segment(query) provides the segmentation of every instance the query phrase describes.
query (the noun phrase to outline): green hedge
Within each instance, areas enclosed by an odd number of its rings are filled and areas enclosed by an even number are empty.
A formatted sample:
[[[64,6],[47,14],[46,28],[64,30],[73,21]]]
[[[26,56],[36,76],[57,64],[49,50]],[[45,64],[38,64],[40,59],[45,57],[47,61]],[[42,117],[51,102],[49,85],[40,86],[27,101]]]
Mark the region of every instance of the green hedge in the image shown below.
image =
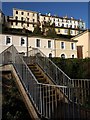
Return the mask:
[[[69,59],[55,58],[51,58],[53,62],[67,74],[70,78],[75,79],[90,79],[90,58],[82,59]]]

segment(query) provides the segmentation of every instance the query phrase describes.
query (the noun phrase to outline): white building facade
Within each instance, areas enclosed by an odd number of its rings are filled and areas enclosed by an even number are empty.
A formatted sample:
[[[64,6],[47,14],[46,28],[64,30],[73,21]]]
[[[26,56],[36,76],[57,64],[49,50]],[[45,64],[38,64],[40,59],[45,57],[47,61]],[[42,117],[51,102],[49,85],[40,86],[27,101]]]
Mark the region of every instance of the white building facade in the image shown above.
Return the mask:
[[[32,11],[23,10],[14,8],[13,11],[13,15],[11,18],[10,15],[8,19],[9,27],[12,28],[17,28],[22,29],[24,28],[33,32],[34,31],[34,27],[39,23],[42,30],[42,24],[43,26],[44,22],[50,22],[50,24],[55,24],[55,29],[57,34],[69,35],[68,34],[68,30],[70,31],[70,35],[74,36],[80,33],[85,30],[85,22],[80,19],[74,19],[73,17],[69,18],[66,16],[64,17],[54,16],[49,13],[49,14],[44,15],[40,13]]]
[[[35,48],[39,49],[42,53],[48,57],[64,57],[60,55],[63,54],[67,55],[66,56],[65,58],[77,58],[77,52],[76,45],[76,41],[75,41],[68,39],[69,40],[65,39],[61,39],[63,38],[58,39],[44,38],[45,37],[33,36],[19,35],[9,34],[0,34],[0,53],[13,44],[15,46],[19,53],[26,55],[27,55],[27,51],[29,51],[33,49],[34,48]],[[72,56],[73,55],[75,56]]]

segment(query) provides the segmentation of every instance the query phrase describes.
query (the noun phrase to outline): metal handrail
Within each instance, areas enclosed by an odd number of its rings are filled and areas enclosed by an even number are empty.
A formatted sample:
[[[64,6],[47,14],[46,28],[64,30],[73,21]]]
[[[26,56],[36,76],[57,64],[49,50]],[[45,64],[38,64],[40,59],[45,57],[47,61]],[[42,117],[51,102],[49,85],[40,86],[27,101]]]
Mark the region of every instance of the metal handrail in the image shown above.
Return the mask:
[[[79,119],[81,117],[82,109],[81,111],[80,103],[82,103],[87,99],[85,98],[84,98],[80,100],[79,98],[80,96],[79,94],[83,93],[83,94],[88,90],[85,90],[81,88],[75,88],[71,86],[72,87],[65,85],[54,85],[38,83],[37,79],[35,77],[31,71],[28,67],[27,65],[14,46],[13,45],[10,47],[1,54],[0,55],[0,59],[2,55],[2,64],[8,64],[12,63],[14,66],[22,82],[36,109],[40,115],[50,119],[57,118],[59,113],[59,116],[61,111],[61,116],[58,117],[65,118],[75,118],[76,115]],[[33,58],[34,59],[30,61],[32,62],[36,62],[37,62],[37,60],[39,65],[38,57],[37,57],[38,55],[35,56]],[[71,99],[72,101],[71,103],[67,98]],[[75,97],[79,99],[77,100],[76,102]],[[67,96],[66,98],[63,93]],[[31,58],[32,58],[32,54],[31,53]],[[63,92],[62,94],[61,89]],[[38,51],[34,52],[37,53],[37,52]],[[77,104],[74,103],[77,102]],[[85,109],[84,112],[86,112]],[[88,117],[86,116],[85,116],[86,118]],[[67,111],[69,112],[66,112]]]
[[[57,66],[48,58],[47,58],[45,54],[40,51],[40,50],[36,48],[32,48],[34,49],[28,52],[29,57],[30,56],[36,56],[36,58],[34,62],[36,62],[44,71],[52,80],[53,82],[59,85],[70,85],[70,82],[64,84],[64,82],[71,81],[71,79]],[[63,83],[60,82],[60,80],[61,76],[59,76],[58,80],[57,77],[61,72],[63,79],[62,77],[63,82],[62,80]],[[52,73],[50,71],[52,70],[50,70],[50,66],[54,67],[54,69],[51,69],[54,70],[55,69],[56,71]],[[66,77],[67,81],[64,81]],[[49,63],[49,64],[47,67],[47,63]],[[43,64],[44,65],[41,64],[42,62]],[[60,72],[59,74],[57,73]],[[55,75],[57,76],[52,76]],[[39,56],[38,54],[39,52]],[[42,56],[42,60],[41,58]],[[29,60],[28,61],[29,63]]]

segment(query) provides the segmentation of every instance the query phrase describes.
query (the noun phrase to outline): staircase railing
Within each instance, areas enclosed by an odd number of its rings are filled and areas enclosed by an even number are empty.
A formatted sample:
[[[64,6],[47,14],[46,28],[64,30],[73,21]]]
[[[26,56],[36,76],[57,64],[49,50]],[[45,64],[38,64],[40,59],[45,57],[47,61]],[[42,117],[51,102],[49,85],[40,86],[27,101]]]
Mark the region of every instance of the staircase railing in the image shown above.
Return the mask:
[[[23,59],[19,54],[15,47],[13,45],[7,49],[1,54],[0,55],[0,59],[2,58],[1,64],[13,64],[21,81],[33,104],[35,108],[41,116],[45,116],[44,117],[49,119],[58,118],[64,119],[65,118],[82,118],[80,117],[88,118],[90,111],[86,111],[85,109],[81,109],[80,102],[78,99],[77,104],[75,104],[75,97],[79,98],[80,96],[77,91],[81,90],[81,88],[76,88],[68,86],[53,85],[37,83],[39,82],[37,80]],[[64,93],[66,93],[67,97],[63,95],[61,90],[63,90]],[[72,102],[69,101],[68,98],[73,100],[72,101]],[[34,57],[33,56],[33,61],[35,61]],[[38,62],[38,59],[37,60]],[[84,92],[84,89],[83,90]]]
[[[76,87],[74,88],[80,89],[80,88],[82,89],[80,93],[81,100],[81,104],[88,98],[86,97],[90,95],[90,89],[89,91],[90,87],[90,79],[79,79],[75,80],[77,79],[72,79],[69,77],[57,66],[43,53],[38,49],[36,48],[34,48],[28,53],[29,57],[27,59],[26,63],[30,64],[33,63],[38,64],[51,79],[56,85],[71,87]],[[66,92],[63,93],[66,95]],[[84,92],[83,90],[84,88]]]
[[[59,85],[72,86],[73,84],[73,82],[61,69],[57,66],[47,57],[46,56],[46,55],[42,53],[39,49],[35,48],[32,49],[34,50],[29,51],[28,55],[30,56],[28,57],[36,56],[32,62],[35,63],[37,63],[44,71],[52,80],[53,82]],[[28,58],[28,63],[32,63],[31,62],[30,60],[32,60]]]

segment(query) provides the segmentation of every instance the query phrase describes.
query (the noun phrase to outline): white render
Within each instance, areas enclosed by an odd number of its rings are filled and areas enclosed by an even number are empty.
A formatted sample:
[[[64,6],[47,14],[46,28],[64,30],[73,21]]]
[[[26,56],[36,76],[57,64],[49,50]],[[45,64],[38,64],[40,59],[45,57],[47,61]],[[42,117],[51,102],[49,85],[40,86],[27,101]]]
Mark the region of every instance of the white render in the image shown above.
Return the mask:
[[[29,52],[31,50],[33,49],[31,48],[37,48],[48,57],[49,57],[50,53],[52,56],[53,57],[60,57],[61,52],[62,53],[66,53],[64,54],[68,57],[66,58],[70,58],[71,56],[72,55],[74,54],[76,58],[77,56],[77,49],[73,50],[72,51],[70,47],[71,45],[71,40],[69,41],[70,40],[66,41],[63,41],[62,37],[59,42],[59,39],[58,41],[54,39],[47,38],[35,36],[28,36],[28,37],[24,35],[20,35],[4,34],[0,34],[0,53],[13,44],[19,52],[20,53],[25,53],[26,56],[27,54],[27,48]],[[61,49],[60,46],[60,42],[65,42],[65,47],[66,45],[65,49]],[[40,45],[38,48],[36,42],[38,38],[39,41],[40,39]],[[8,42],[10,42],[6,44],[7,39],[7,35],[10,38]],[[73,41],[74,45],[75,43],[75,49],[76,47],[76,42]],[[47,45],[50,43],[50,46]],[[28,45],[26,44],[28,43]],[[27,41],[28,39],[28,42]]]
[[[66,29],[74,30],[72,31],[74,32],[70,34],[73,36],[74,36],[78,34],[80,30],[81,33],[84,29],[85,31],[86,25],[85,27],[85,22],[80,19],[74,19],[73,17],[69,18],[67,16],[63,17],[55,16],[57,15],[52,15],[49,13],[45,15],[42,14],[37,12],[25,10],[14,8],[13,9],[13,16],[9,16],[9,22],[8,24],[10,28],[17,28],[22,29],[24,28],[33,32],[34,30],[35,24],[36,26],[39,20],[40,23],[41,29],[44,22],[50,22],[50,24],[54,24],[53,23],[55,24],[55,29],[58,35],[59,34],[68,35],[68,34],[67,32],[66,34],[64,30]],[[57,32],[57,29],[60,29],[60,32]],[[62,28],[65,29],[62,31]],[[16,22],[16,18],[17,16],[17,20]],[[15,13],[18,12],[18,14]],[[23,11],[23,16],[22,14]]]

